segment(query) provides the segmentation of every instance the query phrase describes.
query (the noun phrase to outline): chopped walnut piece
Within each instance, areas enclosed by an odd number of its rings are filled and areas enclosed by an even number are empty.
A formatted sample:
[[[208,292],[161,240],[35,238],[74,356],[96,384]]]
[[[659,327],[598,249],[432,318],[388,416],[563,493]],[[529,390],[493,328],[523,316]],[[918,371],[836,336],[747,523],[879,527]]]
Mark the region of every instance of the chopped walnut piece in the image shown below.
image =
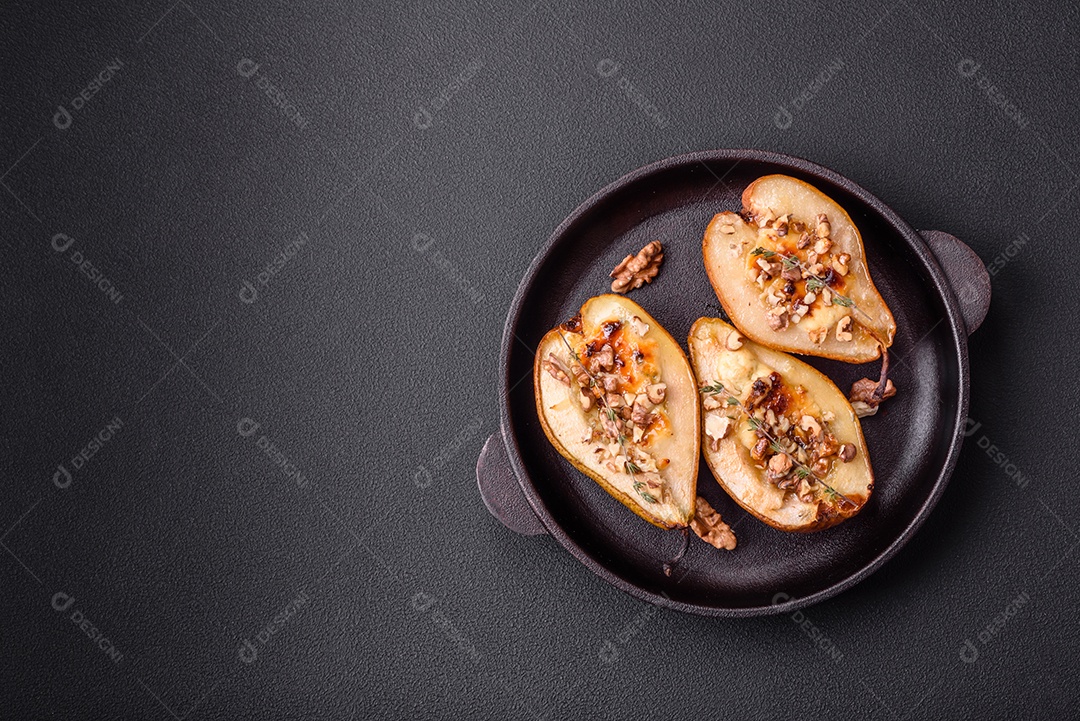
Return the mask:
[[[825,238],[821,238],[814,244],[814,252],[820,256],[829,252],[833,245],[831,240],[826,237]]]
[[[646,395],[649,401],[655,405],[664,401],[666,396],[666,383],[657,383],[646,386]]]
[[[644,336],[648,333],[650,326],[642,321],[639,317],[635,315],[631,319],[630,324],[635,333],[640,336]]]
[[[809,432],[812,438],[816,438],[820,437],[822,430],[821,426],[817,420],[811,415],[803,415],[800,420],[799,427],[803,430]]]
[[[579,394],[579,401],[583,410],[588,411],[592,408],[593,404],[593,397],[583,391],[583,392]]]
[[[830,433],[826,432],[814,447],[815,455],[820,458],[825,458],[833,455],[837,453],[841,447],[836,438]]]
[[[750,452],[751,458],[756,461],[760,461],[764,460],[766,452],[769,450],[770,444],[766,438],[760,438]]]
[[[779,217],[774,224],[774,228],[778,236],[782,237],[787,235],[789,228],[790,214],[786,214]]]
[[[856,447],[852,444],[848,443],[842,445],[839,450],[838,455],[839,459],[844,462],[849,462],[856,456]]]
[[[554,378],[565,385],[569,386],[571,382],[568,369],[562,361],[553,353],[549,353],[548,359],[543,360],[541,364],[542,368]]]
[[[724,407],[725,403],[721,398],[713,394],[708,394],[704,396],[703,403],[704,410],[715,410]]]
[[[778,331],[786,329],[789,321],[786,309],[780,307],[770,310],[766,315],[766,319],[767,323],[772,330]]]
[[[774,480],[784,477],[791,469],[793,464],[791,458],[785,453],[777,453],[770,458],[768,465],[767,477]]]
[[[811,341],[816,344],[821,344],[828,336],[829,329],[828,326],[808,331],[808,336]]]
[[[880,382],[864,377],[853,384],[849,396],[849,400],[858,417],[865,417],[875,415],[882,401],[895,395],[897,391],[891,379],[887,380],[885,388],[881,398],[876,398],[874,394]]]
[[[721,516],[704,498],[697,496],[695,503],[695,512],[694,517],[690,522],[691,529],[703,540],[718,549],[735,550],[737,543],[737,539],[730,526],[723,521]]]
[[[652,241],[643,248],[635,255],[628,255],[615,268],[609,275],[613,280],[611,290],[617,293],[626,293],[633,289],[639,288],[646,283],[651,283],[658,273],[659,267],[663,259],[663,251],[662,244],[658,241]]]
[[[841,276],[846,276],[848,272],[848,263],[850,260],[850,255],[846,253],[841,253],[841,254],[833,258],[831,262],[831,266],[836,273]]]
[[[846,342],[850,342],[853,337],[851,330],[852,324],[852,319],[850,315],[844,315],[838,322],[836,327],[835,336],[838,341]]]
[[[725,342],[725,346],[728,350],[735,351],[742,348],[744,339],[737,331],[730,331]]]
[[[800,237],[797,242],[796,247],[801,250],[810,247],[812,242],[812,238],[810,234],[804,232]]]
[[[649,413],[652,407],[646,396],[643,394],[638,396],[632,404],[631,419],[636,426],[646,427],[652,422],[652,414]]]
[[[799,480],[798,485],[796,490],[796,494],[799,500],[804,503],[808,503],[812,501],[814,497],[814,488],[810,478],[804,478]]]
[[[613,369],[615,361],[613,347],[609,344],[605,344],[595,357],[601,370],[608,371]]]
[[[617,393],[609,393],[604,397],[605,405],[609,408],[615,410],[621,409],[625,404],[623,397]]]
[[[817,214],[816,236],[819,238],[828,238],[831,232],[831,227],[826,214]]]

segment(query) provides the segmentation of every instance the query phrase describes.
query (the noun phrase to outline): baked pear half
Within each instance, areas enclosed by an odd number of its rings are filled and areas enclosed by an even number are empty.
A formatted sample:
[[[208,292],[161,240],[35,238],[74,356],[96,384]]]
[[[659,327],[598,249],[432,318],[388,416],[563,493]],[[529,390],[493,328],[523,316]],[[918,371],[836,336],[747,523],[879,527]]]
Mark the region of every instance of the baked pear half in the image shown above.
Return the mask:
[[[700,447],[700,411],[696,382],[683,349],[661,325],[633,301],[610,293],[589,299],[574,318],[548,332],[538,346],[534,370],[534,388],[539,419],[551,444],[573,465],[641,517],[660,528],[685,528],[694,515]]]
[[[707,273],[724,310],[741,332],[758,343],[781,350],[858,363],[874,360],[892,344],[896,329],[894,318],[871,279],[860,234],[849,215],[833,200],[806,182],[785,175],[769,175],[752,182],[742,194],[743,213],[723,212],[713,217],[704,234],[703,251]]]
[[[840,390],[824,375],[796,358],[745,339],[735,328],[720,319],[700,318],[691,329],[689,346],[693,367],[701,387],[704,454],[708,465],[724,490],[746,510],[769,525],[784,531],[810,532],[828,528],[858,513],[873,492],[873,472],[858,417]]]

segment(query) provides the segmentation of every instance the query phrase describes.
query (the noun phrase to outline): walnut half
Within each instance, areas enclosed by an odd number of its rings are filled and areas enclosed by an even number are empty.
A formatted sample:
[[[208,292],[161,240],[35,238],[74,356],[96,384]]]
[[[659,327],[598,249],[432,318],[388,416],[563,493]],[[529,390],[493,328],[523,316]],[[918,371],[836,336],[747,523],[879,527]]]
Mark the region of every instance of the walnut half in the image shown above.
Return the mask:
[[[621,261],[609,275],[613,280],[611,290],[616,293],[625,294],[631,290],[639,288],[646,283],[651,283],[658,273],[659,267],[663,259],[663,251],[662,244],[658,241],[652,241],[643,248],[635,255],[628,255]]]
[[[695,503],[695,512],[694,517],[690,522],[690,527],[702,540],[719,549],[732,550],[736,549],[737,539],[730,526],[723,521],[721,516],[704,498],[697,496]]]
[[[891,379],[887,380],[885,389],[880,399],[874,397],[874,393],[880,382],[864,377],[853,384],[848,399],[859,418],[875,415],[881,402],[895,395],[897,390]]]

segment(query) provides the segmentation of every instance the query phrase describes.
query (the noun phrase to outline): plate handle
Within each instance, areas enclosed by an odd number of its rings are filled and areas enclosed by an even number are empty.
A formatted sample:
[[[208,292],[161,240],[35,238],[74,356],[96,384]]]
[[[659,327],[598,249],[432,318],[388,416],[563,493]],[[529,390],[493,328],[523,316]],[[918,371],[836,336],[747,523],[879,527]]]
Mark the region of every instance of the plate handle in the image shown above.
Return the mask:
[[[990,305],[991,291],[990,277],[985,266],[977,254],[968,246],[953,235],[941,231],[931,230],[921,230],[920,234],[924,239],[944,272],[959,303],[968,335],[972,334],[981,325],[987,314]]]
[[[528,536],[545,535],[547,531],[528,503],[508,459],[505,441],[501,432],[496,432],[489,437],[482,448],[476,467],[477,481],[482,499],[489,512],[507,528],[519,534]]]

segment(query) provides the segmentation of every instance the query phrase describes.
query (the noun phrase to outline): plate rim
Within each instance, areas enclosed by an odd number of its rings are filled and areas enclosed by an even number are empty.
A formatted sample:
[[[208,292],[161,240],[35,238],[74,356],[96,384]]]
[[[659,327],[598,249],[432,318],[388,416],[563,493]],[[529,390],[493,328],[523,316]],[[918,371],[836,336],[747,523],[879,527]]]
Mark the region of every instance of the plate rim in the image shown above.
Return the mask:
[[[860,185],[835,171],[800,157],[759,149],[723,148],[690,152],[655,161],[623,175],[595,192],[575,208],[554,230],[533,259],[517,287],[504,323],[499,369],[500,387],[500,431],[515,478],[527,502],[549,534],[567,551],[593,573],[629,595],[657,606],[691,614],[715,617],[750,617],[790,613],[836,596],[875,573],[905,545],[921,527],[939,501],[952,476],[962,445],[970,397],[970,378],[967,336],[959,304],[939,263],[921,235],[887,205]],[[520,321],[524,297],[555,244],[583,217],[611,195],[651,175],[685,165],[700,164],[708,170],[708,161],[724,161],[769,163],[798,170],[841,187],[867,205],[902,237],[930,274],[932,292],[942,300],[959,368],[957,412],[947,455],[940,467],[931,490],[908,525],[868,562],[853,572],[806,596],[793,597],[779,590],[770,605],[728,607],[678,601],[638,586],[610,570],[580,547],[557,522],[541,500],[522,458],[518,440],[509,425],[512,382],[509,376],[510,351],[515,342],[521,342],[515,331]],[[784,601],[776,602],[781,595],[788,596]],[[725,175],[718,178],[716,185],[722,182]]]

